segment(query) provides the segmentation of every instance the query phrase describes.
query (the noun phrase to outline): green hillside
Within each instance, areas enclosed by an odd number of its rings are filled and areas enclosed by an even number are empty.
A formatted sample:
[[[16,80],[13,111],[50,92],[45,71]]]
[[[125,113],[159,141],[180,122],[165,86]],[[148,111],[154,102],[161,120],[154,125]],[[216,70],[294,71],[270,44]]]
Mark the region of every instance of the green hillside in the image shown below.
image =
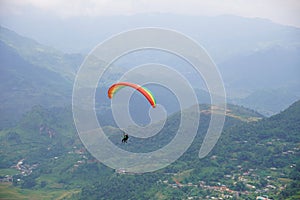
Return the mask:
[[[39,67],[30,63],[19,56],[15,50],[0,41],[0,78],[0,91],[1,89],[0,110],[1,114],[0,121],[0,128],[9,126],[18,120],[23,113],[30,110],[32,106],[39,105],[43,105],[48,107],[59,106],[63,106],[70,103],[71,90],[72,86],[69,82],[57,73],[44,68]]]
[[[18,55],[31,64],[41,68],[47,69],[55,72],[59,74],[63,77],[70,81],[74,79],[77,70],[83,59],[83,56],[79,54],[65,54],[51,47],[46,46],[39,43],[29,38],[21,36],[14,32],[4,27],[0,26],[0,40],[5,44],[11,48],[15,50]]]
[[[5,198],[12,193],[16,198],[21,197],[26,198],[31,195],[35,198],[52,199],[108,199],[175,199],[225,197],[236,199],[253,199],[258,195],[267,195],[275,199],[295,196],[299,190],[299,161],[300,100],[282,113],[269,118],[264,118],[253,111],[233,105],[229,105],[223,134],[212,152],[205,158],[200,160],[197,155],[208,125],[211,110],[208,105],[201,105],[202,112],[199,131],[193,143],[186,153],[178,160],[169,166],[156,172],[143,174],[130,174],[114,171],[95,160],[83,147],[76,133],[73,123],[71,111],[69,108],[48,109],[38,106],[26,114],[15,128],[1,130],[0,135],[0,174],[1,180],[7,182],[0,185],[5,191],[0,192],[0,198]],[[180,114],[174,114],[167,120],[165,132],[156,136],[151,140],[131,138],[125,149],[136,152],[151,151],[164,145],[174,136],[167,131],[176,128]],[[107,133],[116,144],[120,143],[117,129],[108,127],[104,129],[115,134]],[[49,196],[44,195],[49,191]]]
[[[10,30],[0,26],[0,89],[1,93],[0,104],[0,129],[10,127],[16,124],[23,114],[28,111],[34,106],[39,105],[49,108],[52,107],[59,107],[70,106],[72,101],[71,97],[72,93],[73,82],[77,71],[84,58],[81,54],[66,54],[47,46],[41,44],[29,38],[24,37]],[[112,83],[111,79],[120,76],[121,67],[115,67],[111,69],[103,82],[107,85]]]
[[[69,105],[71,104],[72,81],[73,81],[75,74],[83,58],[81,55],[69,54],[64,54],[49,47],[47,47],[38,43],[33,40],[21,36],[12,31],[0,26],[0,91],[1,89],[0,110],[1,114],[0,119],[0,129],[11,126],[16,123],[25,112],[30,110],[33,106],[40,105],[48,107],[53,107]]]

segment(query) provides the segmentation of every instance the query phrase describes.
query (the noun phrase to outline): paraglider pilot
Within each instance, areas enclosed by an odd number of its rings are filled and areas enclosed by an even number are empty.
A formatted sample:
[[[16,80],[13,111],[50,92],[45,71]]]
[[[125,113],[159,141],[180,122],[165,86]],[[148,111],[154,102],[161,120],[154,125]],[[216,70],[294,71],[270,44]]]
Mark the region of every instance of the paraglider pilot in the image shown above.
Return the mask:
[[[123,134],[122,144],[123,143],[127,143],[128,137],[129,139],[128,133],[127,135],[124,131]]]

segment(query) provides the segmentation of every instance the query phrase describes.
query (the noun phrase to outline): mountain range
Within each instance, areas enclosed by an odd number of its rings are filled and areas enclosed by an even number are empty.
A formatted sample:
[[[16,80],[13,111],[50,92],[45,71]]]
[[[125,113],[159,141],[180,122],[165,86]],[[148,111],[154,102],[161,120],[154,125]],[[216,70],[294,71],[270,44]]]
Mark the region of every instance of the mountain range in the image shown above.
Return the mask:
[[[88,24],[84,19],[76,22],[71,20],[65,28],[60,22],[45,18],[46,23],[33,29],[20,25],[22,20],[17,21],[11,20],[8,26],[15,27],[20,32],[54,47],[70,52],[88,52],[81,49],[89,49],[110,35],[125,29],[152,26],[175,29],[191,37],[205,47],[216,63],[222,76],[227,94],[228,102],[245,106],[258,111],[267,116],[278,113],[300,97],[299,69],[299,47],[300,41],[298,28],[280,25],[261,19],[244,18],[233,16],[205,17],[198,17],[195,25],[195,17],[191,16],[150,14],[144,15],[121,17],[109,17],[96,19]],[[1,50],[1,85],[2,89],[1,104],[1,113],[12,113],[1,115],[1,125],[14,123],[22,114],[36,104],[53,106],[71,104],[72,85],[77,71],[84,58],[84,54],[74,53],[65,53],[48,46],[41,44],[30,38],[22,36],[13,31],[1,26],[0,30]],[[195,88],[201,91],[198,96],[203,97],[198,102],[203,103],[209,103],[209,95],[205,92],[206,88],[201,77],[194,75],[192,68],[173,56],[146,52],[123,59],[114,66],[115,72],[120,74],[138,64],[152,61],[172,66],[180,70],[193,84],[198,86],[201,81],[200,88]],[[22,77],[27,80],[20,85],[20,76],[27,76],[20,71],[20,66],[25,66],[26,71],[40,71],[33,77]],[[47,29],[56,30],[61,33],[48,37]],[[18,88],[26,88],[20,92],[13,90],[15,81]],[[55,75],[55,79],[47,79],[49,73],[50,77]],[[14,81],[7,82],[7,77]],[[43,85],[50,85],[48,89]],[[47,94],[42,94],[42,90]]]

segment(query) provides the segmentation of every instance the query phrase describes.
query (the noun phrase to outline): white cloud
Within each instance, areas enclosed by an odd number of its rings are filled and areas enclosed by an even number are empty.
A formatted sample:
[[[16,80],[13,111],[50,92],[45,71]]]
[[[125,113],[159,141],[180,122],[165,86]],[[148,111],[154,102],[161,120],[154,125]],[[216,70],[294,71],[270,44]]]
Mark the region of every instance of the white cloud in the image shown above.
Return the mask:
[[[300,0],[184,0],[186,1],[180,0],[0,0],[0,9],[1,13],[10,14],[26,14],[26,8],[30,7],[45,12],[59,16],[64,18],[78,16],[87,16],[116,15],[127,15],[139,13],[157,12],[166,13],[170,13],[190,15],[213,15],[230,14],[248,17],[258,17],[270,19],[275,22],[296,26],[300,27]]]

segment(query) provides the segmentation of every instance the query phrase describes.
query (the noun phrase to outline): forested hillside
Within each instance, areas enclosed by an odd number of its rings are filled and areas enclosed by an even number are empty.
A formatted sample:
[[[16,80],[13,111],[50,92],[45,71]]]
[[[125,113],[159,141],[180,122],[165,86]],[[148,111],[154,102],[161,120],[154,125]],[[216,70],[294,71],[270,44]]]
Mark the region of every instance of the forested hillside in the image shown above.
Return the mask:
[[[103,165],[91,156],[80,142],[73,125],[70,109],[45,109],[41,107],[35,107],[32,111],[25,115],[21,122],[14,128],[1,131],[1,156],[0,169],[2,181],[12,182],[12,186],[7,190],[18,194],[18,188],[22,188],[29,194],[42,196],[47,199],[55,198],[66,194],[66,198],[85,199],[169,199],[206,198],[217,197],[239,199],[252,199],[259,195],[267,195],[275,199],[282,198],[288,199],[289,197],[299,195],[299,160],[300,100],[285,111],[269,118],[263,118],[254,112],[243,108],[231,105],[226,120],[224,131],[212,152],[204,159],[198,159],[198,152],[208,125],[210,117],[209,112],[203,112],[200,122],[201,126],[193,143],[186,153],[178,160],[166,168],[152,173],[142,174],[129,174],[120,169],[115,171]],[[167,143],[174,136],[166,134],[159,134],[157,140],[145,141],[133,138],[126,144],[125,149],[136,152],[151,151]],[[121,133],[114,128],[107,127],[106,131],[111,131],[110,138],[116,145],[120,145]],[[174,114],[168,119],[166,132],[177,126],[179,114]],[[53,191],[49,197],[43,196],[47,191]],[[6,197],[7,193],[2,192],[0,197]],[[209,110],[209,106],[200,106],[204,109]],[[34,194],[37,189],[41,194]]]

